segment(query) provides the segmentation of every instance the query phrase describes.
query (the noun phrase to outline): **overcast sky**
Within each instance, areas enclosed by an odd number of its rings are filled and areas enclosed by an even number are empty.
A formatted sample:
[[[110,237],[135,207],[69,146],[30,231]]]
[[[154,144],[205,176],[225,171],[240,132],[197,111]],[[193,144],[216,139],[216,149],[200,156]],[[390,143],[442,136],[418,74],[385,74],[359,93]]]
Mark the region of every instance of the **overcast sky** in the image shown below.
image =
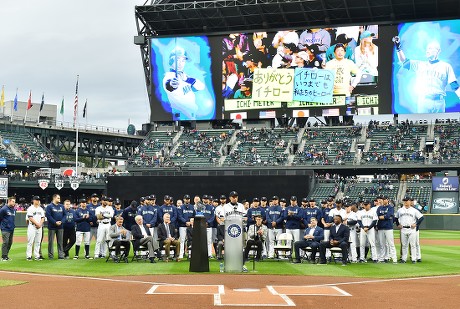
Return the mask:
[[[0,0],[0,86],[5,85],[5,101],[13,100],[17,87],[19,101],[27,101],[31,89],[33,103],[41,102],[42,93],[46,94],[44,103],[58,105],[58,112],[63,95],[65,99],[65,108],[64,121],[72,122],[76,77],[80,75],[79,84],[80,123],[86,121],[81,118],[84,101],[88,99],[88,123],[124,129],[128,126],[128,118],[139,130],[142,123],[149,122],[150,111],[146,89],[139,47],[133,44],[133,38],[137,33],[134,14],[134,5],[142,5],[144,0]],[[58,114],[58,120],[63,119]]]

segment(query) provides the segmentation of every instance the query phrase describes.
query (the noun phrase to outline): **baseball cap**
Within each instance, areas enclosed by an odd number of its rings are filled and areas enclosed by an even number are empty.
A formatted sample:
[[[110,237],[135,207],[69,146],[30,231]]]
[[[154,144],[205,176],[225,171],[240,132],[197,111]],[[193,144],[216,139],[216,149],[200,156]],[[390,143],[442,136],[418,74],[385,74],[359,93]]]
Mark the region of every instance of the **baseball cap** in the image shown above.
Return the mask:
[[[113,198],[111,197],[106,197],[106,201],[111,202],[113,202]]]
[[[221,199],[226,199],[226,196],[225,195],[221,195],[220,198]]]
[[[220,199],[215,198],[211,200],[214,202],[217,202],[218,204],[219,200]]]
[[[368,200],[366,200],[362,203],[365,204],[370,204],[370,201]]]
[[[280,201],[281,202],[287,202],[285,198],[281,198]]]
[[[336,204],[341,204],[344,202],[340,199],[338,199],[337,201],[336,199]]]
[[[93,197],[98,197],[98,194],[96,193],[94,193],[90,196]]]
[[[327,204],[327,201],[326,200],[322,200],[321,203],[322,204]]]
[[[33,196],[32,199],[32,201],[36,200],[40,200],[40,197],[38,196]]]
[[[308,202],[310,201],[306,198],[302,198],[302,202]]]
[[[229,195],[231,197],[239,196],[237,195],[239,194],[235,191],[231,191]]]
[[[169,200],[172,198],[168,195],[165,195],[164,198],[164,200]]]
[[[297,197],[295,196],[291,196],[290,199],[292,201],[297,201]]]
[[[121,203],[120,199],[118,198],[116,198],[115,201],[115,205],[120,205]]]
[[[245,86],[251,88],[252,88],[253,83],[252,79],[249,79],[248,78],[244,79],[241,83],[240,86]]]
[[[347,36],[347,35],[343,33],[339,35],[338,35],[336,39],[336,43],[347,44],[353,40]]]
[[[253,197],[253,202],[259,202],[259,200],[256,196],[254,199]]]
[[[318,54],[319,54],[319,48],[317,44],[311,44],[313,45],[308,45],[307,48],[307,50],[311,52],[311,53],[315,55]]]
[[[331,202],[335,199],[333,197],[329,197],[328,196],[327,201]]]
[[[386,194],[385,196],[384,194],[383,199],[389,199],[389,198]]]
[[[272,197],[272,200],[279,200],[279,197],[275,195],[275,196]]]
[[[145,197],[141,197],[140,200],[140,202],[143,202],[147,199]]]
[[[79,203],[87,203],[87,200],[84,198],[80,198],[79,201]]]
[[[148,199],[151,200],[156,200],[156,195],[152,194],[153,195],[150,195]]]
[[[190,199],[190,195],[186,194],[185,194],[183,198],[184,199]]]
[[[316,202],[314,198],[310,198],[309,202]]]
[[[267,197],[263,196],[262,198],[261,196],[261,201],[267,201]]]
[[[285,48],[290,49],[292,51],[294,51],[296,49],[297,45],[294,43],[285,43],[283,44]]]
[[[106,196],[102,196],[101,199],[101,201],[106,201],[107,199],[107,197]]]
[[[362,39],[370,37],[374,37],[375,35],[374,33],[370,33],[372,32],[365,30],[367,31],[365,31],[360,35],[360,39]]]
[[[404,201],[408,201],[412,200],[410,196],[404,196],[402,200]]]
[[[209,196],[205,194],[202,196],[202,199],[209,199]]]

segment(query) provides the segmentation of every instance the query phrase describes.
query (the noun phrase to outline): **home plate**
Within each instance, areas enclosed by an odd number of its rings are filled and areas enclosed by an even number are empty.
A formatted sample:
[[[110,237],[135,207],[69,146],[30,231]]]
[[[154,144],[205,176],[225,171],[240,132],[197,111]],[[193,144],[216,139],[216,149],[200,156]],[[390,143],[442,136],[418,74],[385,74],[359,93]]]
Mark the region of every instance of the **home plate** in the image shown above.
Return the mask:
[[[215,295],[215,300],[214,304],[218,306],[295,306],[295,304],[287,297],[278,294],[267,287],[263,287],[265,288],[255,289],[244,288],[238,289],[233,289],[225,288],[225,294]]]

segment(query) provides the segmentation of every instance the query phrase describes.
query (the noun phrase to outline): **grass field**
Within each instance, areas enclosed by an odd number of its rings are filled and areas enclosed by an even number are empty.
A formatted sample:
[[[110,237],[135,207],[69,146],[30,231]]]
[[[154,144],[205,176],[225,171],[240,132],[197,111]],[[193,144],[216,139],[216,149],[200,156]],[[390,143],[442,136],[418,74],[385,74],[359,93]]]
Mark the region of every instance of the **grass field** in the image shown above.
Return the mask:
[[[286,261],[268,260],[256,263],[256,272],[252,272],[252,262],[247,263],[249,274],[296,275],[337,276],[377,278],[397,278],[455,274],[460,274],[460,251],[457,246],[433,245],[422,245],[422,254],[423,262],[415,264],[376,264],[372,263],[360,264],[352,264],[342,268],[340,263],[324,266],[319,266],[305,263],[301,264],[292,264]],[[189,274],[189,263],[186,259],[179,263],[173,262],[168,263],[160,262],[153,264],[142,262],[131,262],[127,264],[123,263],[118,264],[100,259],[96,260],[63,260],[25,261],[26,243],[14,242],[9,256],[13,261],[5,262],[0,262],[0,270],[40,273],[98,277],[136,275],[171,274]],[[460,231],[421,231],[421,239],[446,240],[460,240]],[[219,273],[219,261],[210,260],[210,273]],[[25,236],[27,231],[23,228],[15,230],[15,236]],[[47,245],[44,241],[42,245],[43,256],[47,256]],[[71,249],[71,257],[74,253],[74,248]],[[95,252],[93,246],[90,253]],[[396,250],[399,252],[399,245]],[[57,253],[55,248],[55,257]]]

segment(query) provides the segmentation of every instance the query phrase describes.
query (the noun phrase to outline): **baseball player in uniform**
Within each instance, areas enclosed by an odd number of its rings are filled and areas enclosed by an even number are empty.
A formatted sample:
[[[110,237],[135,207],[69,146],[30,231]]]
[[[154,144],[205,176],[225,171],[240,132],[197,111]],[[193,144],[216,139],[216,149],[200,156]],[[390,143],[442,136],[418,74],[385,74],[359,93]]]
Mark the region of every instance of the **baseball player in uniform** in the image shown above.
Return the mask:
[[[411,255],[412,263],[416,263],[417,256],[416,253],[416,228],[418,223],[422,220],[423,216],[420,212],[411,206],[411,198],[407,196],[403,198],[403,207],[398,210],[395,216],[397,220],[398,227],[401,232],[401,250],[402,248],[401,262],[404,263],[406,262],[408,255],[408,248],[410,245],[411,251]]]
[[[445,106],[446,88],[449,84],[452,90],[460,97],[460,88],[452,66],[448,63],[438,59],[441,49],[439,42],[435,41],[431,41],[426,48],[426,56],[427,60],[413,60],[407,59],[401,47],[401,39],[396,35],[393,39],[397,52],[398,58],[403,64],[403,68],[413,71],[417,74],[417,92],[419,96],[417,102],[417,113],[445,113]]]
[[[32,198],[32,204],[27,210],[28,227],[27,232],[27,241],[28,239],[26,254],[27,260],[30,261],[32,260],[32,249],[34,254],[35,260],[43,260],[40,256],[40,245],[42,237],[43,229],[43,225],[45,217],[45,213],[44,209],[40,206],[40,199],[37,195]]]
[[[197,79],[190,77],[184,72],[185,64],[189,59],[185,50],[181,47],[177,47],[171,51],[169,59],[170,71],[166,73],[163,79],[163,85],[169,101],[173,115],[179,114],[179,117],[174,117],[179,119],[192,120],[196,119],[196,115],[198,108],[194,92],[206,89],[205,88],[205,84]]]
[[[97,239],[97,237],[98,221],[95,212],[96,208],[100,206],[98,195],[94,192],[91,196],[91,200],[89,204],[88,203],[87,208],[90,212],[92,221],[90,223],[91,227],[90,242],[92,238],[96,239]]]
[[[84,242],[85,248],[85,259],[91,259],[89,252],[90,248],[91,232],[91,226],[90,222],[92,222],[91,212],[87,208],[87,200],[83,198],[79,200],[80,207],[76,211],[75,215],[76,229],[76,233],[75,254],[74,259],[79,259],[79,254],[81,243]]]
[[[268,232],[267,248],[268,252],[268,258],[274,258],[274,247],[275,241],[277,236],[282,233],[283,223],[284,220],[283,211],[279,204],[279,200],[278,196],[273,196],[272,201],[272,205],[268,209],[266,213]]]
[[[356,227],[357,221],[357,208],[355,204],[348,204],[346,207],[346,213],[347,211],[346,219],[347,225],[350,231],[350,236],[349,240],[350,244],[350,260],[353,264],[357,262],[357,248],[359,247],[358,238]]]
[[[183,198],[184,202],[180,208],[178,212],[179,231],[180,243],[180,248],[179,259],[182,259],[184,257],[185,249],[186,237],[187,227],[192,226],[190,219],[195,217],[196,213],[194,206],[190,202],[190,196],[186,194]]]
[[[389,199],[386,195],[383,198],[383,204],[377,208],[376,212],[378,219],[377,228],[378,226],[378,235],[380,248],[378,261],[381,262],[387,261],[391,258],[393,261],[393,263],[397,263],[397,259],[395,247],[394,242],[393,227],[394,217],[394,207],[389,203]],[[388,249],[388,256],[387,253],[386,246]]]
[[[421,223],[424,219],[424,217],[423,217],[418,221],[416,229],[416,256],[417,262],[421,262],[422,260],[421,252],[420,239],[420,233],[419,228]],[[421,212],[421,209],[416,207],[415,205],[415,201],[412,197],[411,200],[411,206],[418,211]]]
[[[107,249],[106,241],[111,239],[109,236],[110,232],[111,220],[114,215],[114,211],[112,206],[110,204],[112,203],[112,199],[108,197],[104,197],[102,200],[102,205],[96,208],[95,213],[99,224],[97,234],[97,238],[95,248],[95,258],[105,258]]]
[[[378,219],[376,214],[375,209],[371,209],[370,201],[364,201],[364,209],[357,212],[358,225],[361,229],[360,234],[360,262],[365,262],[365,249],[366,241],[368,241],[371,249],[372,261],[373,259],[374,263],[378,262],[378,259],[375,242],[375,231],[374,227],[376,226]]]

